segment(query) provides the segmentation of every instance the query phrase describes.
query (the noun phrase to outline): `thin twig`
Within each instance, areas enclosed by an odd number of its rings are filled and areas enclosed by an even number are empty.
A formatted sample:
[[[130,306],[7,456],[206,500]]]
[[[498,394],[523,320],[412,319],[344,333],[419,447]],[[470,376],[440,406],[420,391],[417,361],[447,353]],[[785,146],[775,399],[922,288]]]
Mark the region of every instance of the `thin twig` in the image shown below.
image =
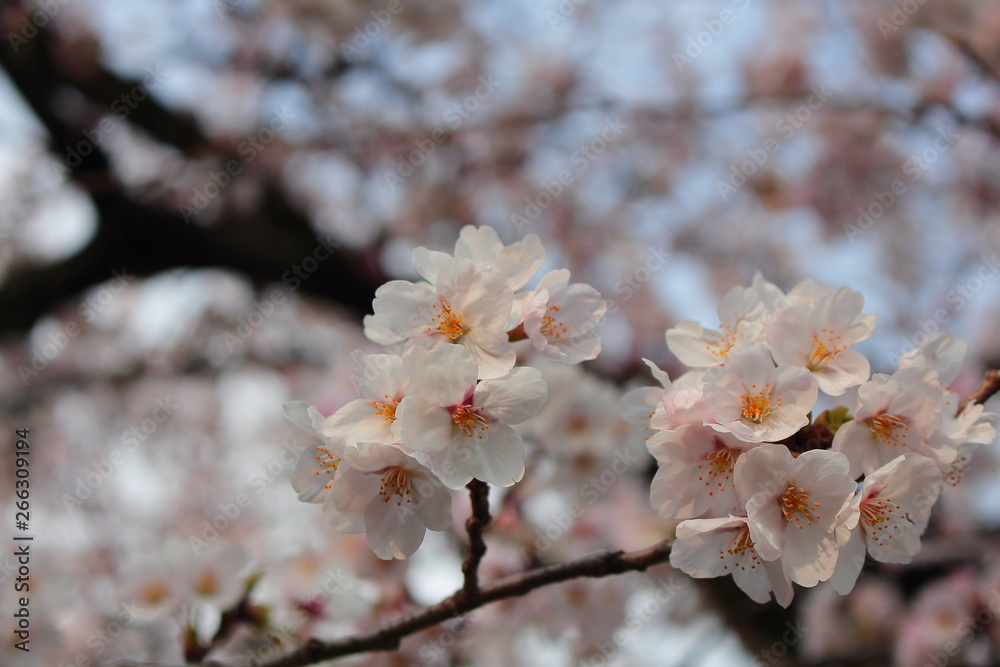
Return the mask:
[[[462,568],[464,583],[461,595],[465,597],[474,595],[479,591],[478,567],[486,551],[486,545],[483,537],[484,529],[491,519],[488,501],[489,488],[487,483],[474,479],[466,486],[469,490],[472,512],[466,523],[466,528],[469,538],[468,550]]]
[[[641,571],[669,560],[670,544],[663,542],[646,549],[633,552],[600,552],[569,562],[538,568],[507,577],[479,589],[473,594],[465,596],[461,590],[440,603],[421,609],[369,632],[330,642],[311,641],[301,648],[283,657],[267,663],[262,667],[302,667],[323,661],[364,652],[397,650],[403,638],[498,600],[522,596],[542,587],[581,577],[597,578],[634,571]]]
[[[968,395],[960,402],[956,411],[956,415],[960,414],[969,403],[978,403],[983,404],[996,393],[1000,392],[1000,370],[996,369],[990,369],[985,372],[983,381],[978,388]]]

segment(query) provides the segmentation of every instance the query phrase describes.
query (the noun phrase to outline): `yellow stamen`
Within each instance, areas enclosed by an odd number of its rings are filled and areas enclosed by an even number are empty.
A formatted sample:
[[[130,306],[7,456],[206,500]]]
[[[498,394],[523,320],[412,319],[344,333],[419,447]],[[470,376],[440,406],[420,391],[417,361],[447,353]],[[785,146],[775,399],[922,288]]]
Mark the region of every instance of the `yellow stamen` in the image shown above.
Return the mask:
[[[884,413],[865,420],[875,437],[883,443],[894,446],[907,446],[907,441],[909,428],[901,417]]]
[[[781,407],[781,399],[779,398],[774,401],[774,407],[772,407],[773,394],[773,390],[770,383],[767,383],[762,390],[754,392],[758,385],[751,385],[750,389],[742,395],[742,417],[754,423],[758,424],[762,423],[764,419],[776,409]]]
[[[822,519],[820,515],[814,513],[821,505],[816,502],[810,502],[808,492],[801,487],[789,486],[780,499],[782,512],[787,521],[794,524],[801,529],[806,525],[812,525],[814,519]]]
[[[478,432],[478,439],[483,439],[482,432],[489,428],[487,420],[483,413],[483,408],[469,405],[462,405],[452,410],[452,418],[455,425],[457,426],[469,437]]]
[[[396,505],[400,507],[405,499],[406,504],[411,504],[411,499],[412,483],[409,471],[399,466],[391,466],[382,473],[379,495],[383,498],[383,501],[387,503],[394,499],[396,500]]]
[[[433,309],[438,312],[430,318],[434,324],[426,330],[429,333],[436,333],[446,337],[455,343],[464,336],[468,331],[460,317],[452,311],[451,305],[442,297],[439,297],[439,303],[434,305]]]

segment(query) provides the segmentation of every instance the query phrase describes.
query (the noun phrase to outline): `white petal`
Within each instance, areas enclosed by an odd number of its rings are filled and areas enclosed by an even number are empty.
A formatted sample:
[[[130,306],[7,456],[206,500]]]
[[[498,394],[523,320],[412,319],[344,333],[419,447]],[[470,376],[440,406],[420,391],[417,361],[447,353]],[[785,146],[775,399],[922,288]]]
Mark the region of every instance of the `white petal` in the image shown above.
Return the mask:
[[[839,551],[836,567],[829,580],[833,588],[841,595],[847,595],[853,588],[865,562],[866,550],[864,538],[861,529],[855,529],[850,532],[850,539]]]
[[[314,436],[321,441],[325,441],[325,437],[322,433],[322,425],[325,419],[321,413],[314,407],[307,403],[302,401],[295,401],[283,404],[284,417],[292,424],[304,432]]]
[[[427,528],[414,516],[412,511],[402,511],[393,501],[385,502],[380,497],[371,502],[365,512],[366,533],[369,546],[379,558],[387,560],[394,558],[406,559],[418,549],[424,538]]]
[[[432,287],[425,283],[412,283],[408,281],[397,280],[386,283],[377,289],[373,303],[374,315],[364,317],[364,330],[367,337],[374,342],[383,345],[393,345],[426,333],[432,308],[437,302],[437,297]]]
[[[644,426],[648,426],[651,418],[662,399],[663,390],[656,387],[641,387],[628,392],[620,399],[620,414],[625,421]]]
[[[870,364],[865,356],[853,350],[846,350],[841,352],[824,367],[814,372],[814,376],[819,384],[819,389],[830,396],[838,396],[843,394],[846,389],[866,383],[870,374]]]
[[[727,350],[719,346],[719,334],[703,327],[700,323],[691,321],[683,321],[666,331],[666,340],[669,350],[685,365],[696,368],[715,366],[722,364],[725,360]]]
[[[428,470],[426,474],[414,475],[413,487],[419,497],[419,501],[415,500],[414,510],[417,516],[429,530],[438,531],[444,531],[450,529],[452,522],[452,492],[440,482],[441,481]]]
[[[329,486],[334,478],[337,469],[340,463],[339,457],[332,453],[330,449],[323,445],[314,445],[306,448],[301,454],[291,474],[291,483],[301,502],[312,503],[321,503],[325,500]]]
[[[342,440],[348,445],[353,445],[359,442],[371,442],[390,443],[395,439],[391,432],[392,421],[373,407],[371,400],[361,398],[346,404],[324,422],[323,427],[323,432],[326,437]]]
[[[426,360],[426,368],[419,392],[429,401],[443,407],[462,404],[472,393],[475,386],[479,368],[476,360],[463,345],[446,344],[428,353]]]
[[[450,415],[446,409],[429,401],[423,396],[416,395],[404,398],[398,406],[396,412],[399,435],[404,445],[410,449],[430,452],[443,450],[449,442],[454,425]]]
[[[436,281],[438,274],[442,267],[450,262],[454,262],[455,258],[444,252],[432,250],[422,246],[417,246],[412,253],[412,263],[418,274],[428,282],[433,284]]]
[[[506,424],[519,424],[534,416],[547,399],[547,387],[540,370],[532,367],[519,367],[512,370],[505,376],[498,379],[480,381],[475,390],[473,404],[482,407],[491,416]]]
[[[364,512],[368,504],[378,494],[379,480],[377,476],[356,471],[342,464],[326,497],[323,507],[323,513],[329,520],[330,526],[336,531],[346,533],[360,533],[365,531]]]

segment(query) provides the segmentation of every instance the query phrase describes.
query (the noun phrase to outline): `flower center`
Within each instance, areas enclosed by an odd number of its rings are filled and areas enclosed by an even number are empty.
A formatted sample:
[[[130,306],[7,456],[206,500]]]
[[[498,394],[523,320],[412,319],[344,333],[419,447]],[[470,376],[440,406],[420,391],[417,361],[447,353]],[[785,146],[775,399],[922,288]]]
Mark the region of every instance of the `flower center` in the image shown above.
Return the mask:
[[[296,603],[297,608],[301,611],[308,617],[312,619],[318,618],[324,616],[324,608],[322,602],[318,599],[313,599],[309,600],[304,600]]]
[[[742,417],[754,423],[759,424],[770,414],[777,408],[781,408],[781,400],[780,398],[775,401],[775,408],[771,407],[773,396],[773,391],[770,383],[766,383],[763,390],[753,392],[757,388],[756,384],[752,385],[748,391],[742,395]]]
[[[142,588],[141,596],[144,602],[150,605],[154,605],[167,598],[169,591],[168,587],[160,580],[153,580]]]
[[[437,313],[431,316],[431,320],[434,324],[428,328],[428,333],[437,333],[448,338],[452,341],[458,341],[469,331],[464,325],[460,317],[452,311],[452,307],[443,297],[439,297],[439,303],[432,306]]]
[[[809,494],[802,487],[789,486],[781,497],[782,512],[788,522],[792,523],[801,529],[806,525],[812,525],[814,519],[822,519],[820,515],[813,513],[820,508],[819,502],[809,502]]]
[[[730,325],[720,325],[720,332],[708,332],[706,336],[706,343],[705,348],[723,362],[726,358],[729,350],[735,345],[736,339],[736,331],[734,327]]]
[[[969,465],[969,455],[960,453],[950,465],[944,473],[944,482],[954,487],[959,485],[963,478],[965,472]]]
[[[897,522],[905,517],[899,513],[901,507],[893,502],[888,498],[880,498],[872,496],[860,504],[860,519],[865,528],[868,535],[881,547],[886,547],[886,541],[894,537],[892,530],[899,530],[900,526]]]
[[[212,572],[203,572],[198,578],[195,587],[196,592],[202,595],[207,596],[211,595],[217,591],[218,587],[218,583],[216,578]]]
[[[404,499],[407,504],[411,503],[410,495],[412,488],[410,473],[402,467],[398,466],[391,466],[382,474],[379,494],[387,504],[391,500],[395,499],[397,506],[401,506]]]
[[[333,475],[336,471],[341,460],[338,456],[332,454],[328,448],[321,446],[316,446],[315,450],[317,453],[316,459],[318,463],[319,469],[315,471],[315,475],[325,474],[330,474],[330,478],[324,486],[327,490],[331,487]]]
[[[474,433],[479,432],[478,439],[483,439],[482,432],[489,428],[488,420],[483,413],[483,408],[470,405],[462,405],[451,409],[453,422],[457,426],[466,434],[464,435],[471,437]]]
[[[848,347],[837,344],[841,340],[841,336],[835,334],[833,330],[829,329],[821,329],[819,334],[812,334],[813,345],[811,353],[808,360],[808,369],[814,371],[824,368],[830,360],[834,359],[838,355]]]
[[[570,434],[579,436],[588,432],[591,428],[591,421],[586,414],[574,414],[569,420],[567,424],[567,430]]]
[[[731,479],[736,460],[740,452],[735,449],[724,447],[709,453],[697,467],[699,472],[698,481],[703,482],[706,486],[710,486],[714,483],[720,492],[725,490],[727,482]],[[709,491],[709,496],[714,496],[715,491]]]
[[[736,532],[735,538],[730,542],[728,548],[721,550],[719,558],[725,560],[729,555],[729,561],[734,567],[734,569],[746,570],[748,565],[751,570],[755,569],[760,562],[760,560],[750,536],[748,527],[744,526]],[[723,570],[730,570],[729,565],[723,565]]]
[[[396,419],[396,409],[399,401],[388,395],[384,395],[385,401],[372,401],[372,406],[376,414],[381,414],[384,420],[390,423],[394,422]]]
[[[894,415],[884,413],[867,419],[866,422],[872,432],[882,443],[894,446],[906,446],[909,428],[901,418]]]
[[[546,313],[543,317],[540,332],[547,338],[554,338],[559,340],[563,340],[563,336],[567,331],[567,329],[562,321],[557,320],[553,313],[558,314],[559,310],[559,306],[551,306],[547,308]]]

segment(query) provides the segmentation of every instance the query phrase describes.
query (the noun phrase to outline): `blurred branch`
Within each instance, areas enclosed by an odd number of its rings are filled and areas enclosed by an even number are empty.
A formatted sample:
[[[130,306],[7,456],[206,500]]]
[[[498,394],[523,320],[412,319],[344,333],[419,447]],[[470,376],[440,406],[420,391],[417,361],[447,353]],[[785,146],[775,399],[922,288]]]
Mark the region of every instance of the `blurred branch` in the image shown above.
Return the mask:
[[[961,401],[956,411],[956,415],[961,413],[969,403],[978,403],[983,404],[1000,390],[1000,370],[994,369],[988,369],[980,386]]]
[[[469,490],[472,512],[466,523],[466,528],[469,538],[468,552],[462,566],[464,585],[460,594],[464,597],[474,596],[479,590],[478,571],[479,564],[486,552],[486,545],[483,538],[484,529],[491,519],[488,501],[489,486],[484,482],[474,479],[466,486]]]
[[[90,194],[98,217],[98,229],[88,245],[72,257],[46,266],[18,266],[0,288],[0,335],[27,331],[39,317],[91,286],[110,280],[114,271],[147,277],[170,269],[215,267],[242,272],[257,287],[287,281],[290,270],[322,245],[328,256],[308,278],[294,281],[305,292],[333,301],[360,315],[369,312],[375,289],[383,281],[373,255],[352,254],[318,239],[307,216],[294,207],[280,188],[266,186],[263,205],[228,215],[210,228],[187,223],[180,210],[166,210],[127,190],[110,175],[108,156],[100,145],[91,144],[92,148],[67,175]],[[67,76],[51,52],[57,48],[48,29],[42,27],[33,39],[15,49],[6,41],[0,47],[0,65],[48,133],[53,151],[61,158],[65,149],[86,139],[81,128],[70,124],[60,103],[68,90],[75,90],[75,79]],[[156,112],[129,115],[128,122],[141,122],[143,129],[156,136],[153,126],[161,123],[187,129],[187,121],[158,106]],[[100,75],[89,84],[104,95],[139,83],[122,81],[109,75]],[[161,134],[160,138],[186,145],[184,141]],[[153,102],[147,98],[135,111]]]
[[[969,62],[973,64],[979,73],[997,83],[1000,84],[1000,73],[985,59],[979,54],[965,38],[959,35],[943,31],[939,31],[940,35],[955,46]]]
[[[643,571],[650,567],[668,561],[671,547],[666,541],[643,550],[632,552],[599,552],[570,562],[533,569],[517,575],[509,576],[467,595],[461,590],[440,603],[424,608],[372,631],[332,642],[311,641],[301,648],[279,659],[266,663],[262,667],[300,667],[353,654],[398,649],[403,638],[496,601],[521,596],[546,586],[582,577],[598,578],[634,571]]]
[[[212,651],[228,639],[239,624],[244,623],[254,626],[259,625],[262,620],[260,611],[251,604],[250,597],[263,572],[263,570],[250,577],[245,584],[243,592],[239,600],[230,608],[223,612],[217,630],[207,643],[201,644],[197,638],[197,632],[191,627],[185,633],[184,659],[190,663],[199,663]]]

